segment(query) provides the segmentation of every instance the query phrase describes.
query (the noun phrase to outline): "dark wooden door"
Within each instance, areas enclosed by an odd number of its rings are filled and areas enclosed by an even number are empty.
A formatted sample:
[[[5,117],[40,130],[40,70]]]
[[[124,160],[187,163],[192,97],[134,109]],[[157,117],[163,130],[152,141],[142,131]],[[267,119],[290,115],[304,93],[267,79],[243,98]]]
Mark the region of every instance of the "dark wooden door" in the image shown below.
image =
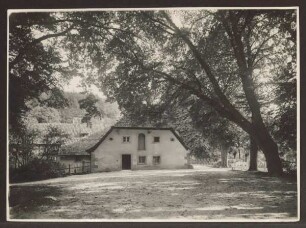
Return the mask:
[[[131,155],[122,155],[122,169],[125,170],[131,169]]]

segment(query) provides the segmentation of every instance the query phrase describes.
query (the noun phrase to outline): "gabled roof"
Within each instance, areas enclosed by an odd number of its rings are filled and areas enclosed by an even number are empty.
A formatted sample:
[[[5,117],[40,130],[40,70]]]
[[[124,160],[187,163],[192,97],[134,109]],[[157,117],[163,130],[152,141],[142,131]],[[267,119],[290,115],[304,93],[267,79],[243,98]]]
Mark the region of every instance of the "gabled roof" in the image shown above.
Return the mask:
[[[156,123],[147,121],[143,121],[140,123],[136,123],[132,121],[129,117],[123,117],[113,126],[109,129],[104,129],[91,134],[85,137],[81,138],[76,138],[69,143],[61,147],[59,155],[65,156],[70,155],[90,155],[89,153],[95,150],[105,139],[110,134],[113,129],[135,129],[158,130],[170,130],[184,147],[187,151],[188,148],[182,139],[179,135],[174,129],[174,128],[165,124]]]
[[[133,120],[128,116],[123,116],[121,119],[114,124],[114,127],[129,127],[146,128],[157,128],[155,127],[164,128],[169,128],[172,126],[170,126],[165,123],[164,123],[153,121],[148,120],[150,119],[138,121]]]
[[[102,130],[87,136],[83,138],[77,138],[68,144],[65,145],[61,147],[61,149],[59,155],[65,156],[70,155],[89,155],[89,153],[85,151],[87,150],[87,149],[92,147],[106,134],[106,130]]]
[[[122,126],[114,125],[116,126],[112,126],[106,133],[95,145],[88,149],[87,148],[87,152],[92,152],[103,142],[112,131],[114,129],[137,129],[154,130],[170,130],[184,147],[187,151],[189,149],[182,139],[174,129],[170,127],[157,127],[147,126],[149,127],[141,126]]]
[[[43,136],[47,134],[48,130],[50,127],[54,127],[60,130],[64,133],[70,136],[68,137],[70,138],[79,140],[80,135],[83,134],[96,134],[94,133],[103,131],[104,133],[103,129],[105,129],[105,122],[97,120],[94,120],[96,124],[93,124],[92,128],[89,128],[86,123],[77,124],[71,123],[35,123],[30,126],[31,129],[39,131],[39,136],[35,138],[35,143],[39,144],[43,144]],[[76,141],[77,140],[72,140],[71,143]],[[109,126],[111,125],[106,125]]]

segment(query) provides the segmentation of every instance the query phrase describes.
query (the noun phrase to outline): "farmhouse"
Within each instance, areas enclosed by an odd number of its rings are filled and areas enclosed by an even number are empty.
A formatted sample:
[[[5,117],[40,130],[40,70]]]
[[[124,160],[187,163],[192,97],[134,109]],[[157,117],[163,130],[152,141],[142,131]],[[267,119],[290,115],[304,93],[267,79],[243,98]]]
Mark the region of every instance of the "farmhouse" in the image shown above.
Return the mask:
[[[98,143],[91,148],[87,150],[91,155],[91,168],[92,172],[117,170],[126,169],[135,169],[182,168],[187,168],[188,164],[188,151],[182,140],[176,132],[171,128],[132,127],[112,127],[102,138]]]
[[[60,158],[60,161],[65,164],[82,164],[87,163],[90,159],[90,171],[94,172],[122,170],[153,169],[168,169],[189,168],[189,153],[187,147],[177,132],[172,127],[156,127],[149,125],[135,125],[123,124],[119,121],[116,125],[111,127],[104,135],[100,132],[89,136],[67,147],[63,147]]]

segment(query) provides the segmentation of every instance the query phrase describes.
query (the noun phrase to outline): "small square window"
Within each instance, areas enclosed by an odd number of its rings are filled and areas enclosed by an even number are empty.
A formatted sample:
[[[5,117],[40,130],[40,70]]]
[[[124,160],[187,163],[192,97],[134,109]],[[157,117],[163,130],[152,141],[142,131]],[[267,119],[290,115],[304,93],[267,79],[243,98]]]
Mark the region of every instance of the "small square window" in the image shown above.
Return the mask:
[[[153,156],[153,164],[156,165],[160,164],[160,156]]]
[[[138,159],[138,164],[146,164],[146,156],[139,156]]]
[[[123,136],[123,142],[130,142],[130,137],[128,136]]]
[[[154,137],[154,143],[156,143],[160,142],[160,137]]]

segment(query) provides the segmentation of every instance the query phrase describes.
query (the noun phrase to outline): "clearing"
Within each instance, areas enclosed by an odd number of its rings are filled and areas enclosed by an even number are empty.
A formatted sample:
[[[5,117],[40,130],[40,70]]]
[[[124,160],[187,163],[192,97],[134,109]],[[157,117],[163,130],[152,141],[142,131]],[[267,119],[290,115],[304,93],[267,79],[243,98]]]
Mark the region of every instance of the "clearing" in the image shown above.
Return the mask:
[[[133,171],[123,171],[70,176],[66,177],[34,182],[16,184],[10,185],[10,219],[17,219],[107,219],[130,219],[134,220],[141,219],[156,220],[235,220],[239,219],[266,220],[270,219],[291,220],[297,220],[297,181],[281,178],[271,177],[264,173],[235,171],[228,169],[202,167],[196,165],[195,169],[183,170],[155,170]]]

